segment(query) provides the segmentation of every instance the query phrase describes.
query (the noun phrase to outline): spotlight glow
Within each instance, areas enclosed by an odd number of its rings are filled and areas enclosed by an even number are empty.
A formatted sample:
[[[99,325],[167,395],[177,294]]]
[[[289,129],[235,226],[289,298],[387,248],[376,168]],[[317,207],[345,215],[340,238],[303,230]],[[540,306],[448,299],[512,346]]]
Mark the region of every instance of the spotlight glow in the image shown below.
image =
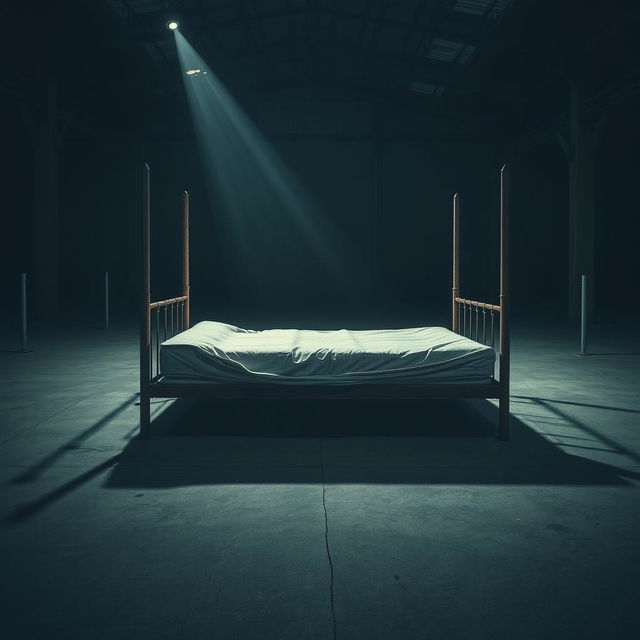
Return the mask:
[[[175,21],[169,21],[167,24],[168,29],[173,30],[179,29],[178,28],[179,24]]]

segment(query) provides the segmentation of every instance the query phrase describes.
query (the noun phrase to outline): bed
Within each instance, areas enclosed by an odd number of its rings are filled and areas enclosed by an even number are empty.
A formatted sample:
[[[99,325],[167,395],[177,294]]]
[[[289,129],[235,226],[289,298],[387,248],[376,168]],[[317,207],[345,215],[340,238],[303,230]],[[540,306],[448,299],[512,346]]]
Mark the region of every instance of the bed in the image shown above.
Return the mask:
[[[163,382],[185,382],[231,384],[273,384],[296,385],[321,384],[330,385],[373,384],[490,383],[495,365],[495,351],[489,347],[440,327],[356,331],[347,329],[327,331],[288,329],[252,330],[218,322],[203,321],[160,344],[160,367]]]
[[[290,328],[262,330],[244,328],[211,319],[190,325],[189,222],[189,194],[184,192],[182,202],[183,242],[183,279],[182,296],[152,302],[150,288],[150,170],[145,164],[142,221],[142,272],[143,278],[140,335],[140,435],[144,440],[151,435],[150,398],[206,397],[247,399],[256,398],[338,399],[405,398],[490,398],[499,400],[498,436],[505,441],[509,436],[509,362],[510,358],[507,295],[508,269],[507,167],[501,169],[501,201],[500,284],[499,305],[467,299],[459,296],[459,245],[460,198],[457,193],[453,199],[452,316],[451,328],[427,326],[410,328],[358,331],[346,328],[329,331]]]

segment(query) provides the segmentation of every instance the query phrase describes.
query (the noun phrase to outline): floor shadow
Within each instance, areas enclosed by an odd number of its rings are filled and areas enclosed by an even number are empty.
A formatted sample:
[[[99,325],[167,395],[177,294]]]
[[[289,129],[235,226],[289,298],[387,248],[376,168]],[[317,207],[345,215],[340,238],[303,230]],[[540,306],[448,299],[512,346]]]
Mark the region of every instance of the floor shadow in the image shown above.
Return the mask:
[[[70,451],[79,447],[83,441],[89,438],[98,431],[106,426],[119,414],[132,404],[133,398],[129,398],[123,402],[101,419],[71,439],[63,445],[57,448],[26,470],[10,480],[9,483],[16,484],[32,482],[38,478],[44,471],[55,463],[60,458]]]
[[[621,454],[633,460],[636,464],[640,464],[640,455],[621,444],[607,435],[596,430],[573,417],[556,405],[566,405],[581,406],[606,410],[621,411],[633,413],[640,413],[638,411],[599,405],[587,404],[552,400],[544,398],[521,396],[517,397],[528,401],[532,404],[543,408],[558,419],[559,423],[572,426],[590,436],[589,440],[602,445],[606,448],[573,444],[564,446]],[[559,434],[548,434],[567,439],[576,439],[578,438]]]
[[[486,437],[497,433],[497,426],[486,419],[479,420],[477,414],[468,403],[452,400],[366,400],[279,400],[267,399],[245,402],[236,400],[180,399],[173,403],[153,421],[152,430],[153,436],[170,437],[202,437],[215,438],[223,436],[241,437],[296,438],[382,437],[386,436],[403,437]]]
[[[580,354],[578,355],[591,356],[640,356],[640,352],[591,352],[584,354]]]
[[[511,395],[512,400],[526,400],[541,404],[544,403],[556,405],[565,405],[598,409],[619,412],[640,414],[640,410],[624,408],[625,407],[616,407],[608,405],[595,404],[589,403],[542,398],[535,396],[531,396]]]
[[[119,459],[122,454],[118,454],[105,461],[85,471],[59,486],[47,492],[35,499],[19,505],[9,512],[1,521],[6,524],[16,524],[35,515],[43,509],[75,490],[114,465]],[[45,470],[54,465],[57,460],[71,450],[78,448],[83,441],[89,438],[110,423],[114,418],[125,410],[133,401],[133,397],[127,399],[98,421],[61,446],[57,448],[21,473],[7,482],[7,484],[19,484],[35,482]]]
[[[44,494],[32,501],[26,502],[15,507],[8,515],[3,518],[2,523],[10,525],[14,525],[35,515],[43,509],[59,500],[71,492],[82,486],[114,465],[120,457],[120,453],[73,478],[67,482]]]
[[[640,477],[637,472],[568,454],[511,415],[512,441],[503,442],[496,440],[497,406],[487,401],[297,401],[239,402],[183,399],[161,404],[153,422],[152,440],[131,439],[123,451],[33,500],[15,507],[2,521],[13,525],[29,518],[106,471],[105,488],[151,488],[215,484],[262,484],[329,483],[364,484],[629,485]],[[112,412],[10,482],[27,482],[34,479],[63,453],[104,426],[133,401],[129,398]],[[597,435],[601,443],[614,452],[627,453],[617,443],[607,440],[582,423],[556,409],[551,412],[590,435]],[[530,398],[548,408],[552,401]]]
[[[488,401],[287,401],[240,402],[180,399],[170,405],[153,423],[151,441],[131,440],[106,478],[105,486],[116,488],[170,487],[197,484],[286,483],[318,483],[323,475],[329,483],[495,484],[624,485],[640,478],[638,473],[566,453],[512,415],[512,440],[507,443],[496,440],[497,408]]]

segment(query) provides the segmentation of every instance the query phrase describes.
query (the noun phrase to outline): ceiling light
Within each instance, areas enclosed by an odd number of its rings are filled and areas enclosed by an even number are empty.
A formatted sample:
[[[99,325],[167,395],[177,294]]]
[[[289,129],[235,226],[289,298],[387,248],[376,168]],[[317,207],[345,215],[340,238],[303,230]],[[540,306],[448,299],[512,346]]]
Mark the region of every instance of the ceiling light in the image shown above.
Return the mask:
[[[169,21],[167,24],[168,29],[172,30],[176,30],[178,27],[179,26],[177,22],[175,21]]]

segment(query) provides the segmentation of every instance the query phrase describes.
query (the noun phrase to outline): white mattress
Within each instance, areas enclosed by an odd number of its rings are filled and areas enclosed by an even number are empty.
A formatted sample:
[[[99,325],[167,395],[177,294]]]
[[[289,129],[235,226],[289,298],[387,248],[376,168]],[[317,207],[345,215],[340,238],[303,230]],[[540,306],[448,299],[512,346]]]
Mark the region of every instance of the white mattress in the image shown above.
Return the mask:
[[[225,384],[244,383],[319,384],[378,384],[489,383],[494,372],[495,353],[493,349],[440,327],[428,327],[404,329],[358,331],[347,330],[323,331],[284,329],[258,331],[245,329],[218,322],[202,322],[162,343],[160,350],[160,369],[165,382],[209,382]]]

